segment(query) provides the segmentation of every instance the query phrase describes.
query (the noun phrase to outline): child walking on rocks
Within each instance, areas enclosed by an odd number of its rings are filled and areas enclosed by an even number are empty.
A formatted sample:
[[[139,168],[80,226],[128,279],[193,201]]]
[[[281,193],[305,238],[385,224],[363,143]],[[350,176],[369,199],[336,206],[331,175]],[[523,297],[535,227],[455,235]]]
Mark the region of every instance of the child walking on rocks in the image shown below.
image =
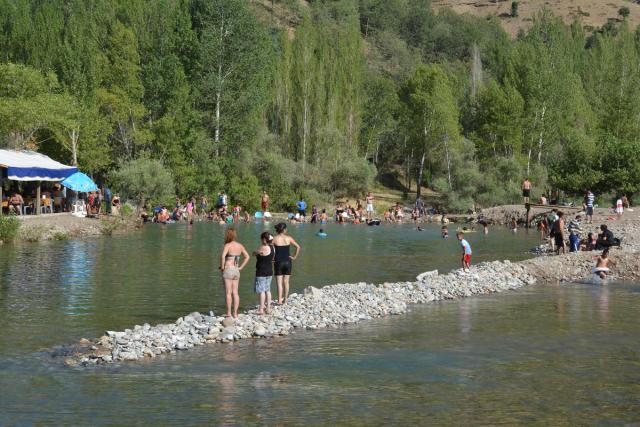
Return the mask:
[[[470,265],[472,252],[470,244],[464,239],[464,234],[459,232],[456,234],[458,241],[459,239],[462,249],[462,266],[464,271],[470,270]]]

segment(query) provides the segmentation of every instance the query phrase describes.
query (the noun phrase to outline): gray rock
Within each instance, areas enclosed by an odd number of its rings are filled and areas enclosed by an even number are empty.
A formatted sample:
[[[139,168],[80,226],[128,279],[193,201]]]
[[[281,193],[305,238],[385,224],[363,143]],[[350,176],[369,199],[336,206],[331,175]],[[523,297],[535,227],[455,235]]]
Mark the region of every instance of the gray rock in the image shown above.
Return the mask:
[[[312,286],[308,286],[308,287],[304,289],[304,296],[306,297],[315,298],[319,298],[323,295],[321,290],[317,288]]]

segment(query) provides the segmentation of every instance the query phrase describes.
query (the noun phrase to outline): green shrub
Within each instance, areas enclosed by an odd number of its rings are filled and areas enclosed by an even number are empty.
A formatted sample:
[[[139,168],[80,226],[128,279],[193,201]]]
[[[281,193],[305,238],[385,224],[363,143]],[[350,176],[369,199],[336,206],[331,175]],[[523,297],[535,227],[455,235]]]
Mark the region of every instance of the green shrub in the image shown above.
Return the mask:
[[[175,186],[171,175],[168,169],[159,161],[146,158],[140,158],[123,163],[119,169],[112,173],[111,178],[113,182],[113,188],[119,192],[124,199],[133,200],[141,207],[148,201],[154,201],[168,198],[175,194]]]
[[[116,219],[103,219],[100,223],[100,231],[102,235],[107,236],[111,236],[115,230],[119,227],[119,221]]]
[[[56,240],[61,241],[68,240],[69,236],[68,235],[65,231],[58,230],[53,233],[53,239]]]
[[[247,175],[243,176],[233,176],[230,182],[228,194],[230,198],[229,202],[234,206],[237,202],[245,210],[252,212],[259,208],[260,193],[260,189],[258,185],[258,179],[252,175]]]
[[[49,232],[51,228],[43,225],[32,225],[34,226],[22,227],[20,231],[20,239],[29,242],[38,242],[45,239],[45,235]]]
[[[122,205],[121,212],[121,216],[125,217],[126,216],[130,216],[134,214],[135,208],[131,205],[128,203],[126,203]]]
[[[15,238],[19,230],[21,224],[20,220],[13,216],[0,216],[0,241],[7,242],[12,242]]]
[[[374,179],[376,175],[376,170],[374,166],[364,159],[353,159],[340,163],[330,176],[331,191],[337,196],[358,196],[363,194],[371,188]]]

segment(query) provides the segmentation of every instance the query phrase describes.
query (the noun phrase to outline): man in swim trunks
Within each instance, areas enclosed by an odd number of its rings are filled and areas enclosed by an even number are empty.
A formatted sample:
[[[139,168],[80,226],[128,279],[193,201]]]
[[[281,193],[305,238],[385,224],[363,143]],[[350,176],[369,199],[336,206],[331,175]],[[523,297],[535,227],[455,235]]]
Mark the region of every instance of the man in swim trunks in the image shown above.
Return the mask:
[[[609,266],[615,266],[615,262],[611,259],[608,256],[609,249],[607,248],[603,250],[602,254],[595,257],[596,261],[596,266],[593,270],[593,273],[597,275],[602,279],[606,279],[606,274],[610,272]]]
[[[459,232],[455,235],[460,242],[462,249],[462,260],[461,258],[463,270],[465,271],[470,268],[470,264],[472,252],[470,244],[464,239],[464,233]]]
[[[524,181],[522,185],[522,193],[524,200],[525,203],[529,203],[530,198],[531,186],[531,181],[530,183],[528,176]]]
[[[369,191],[365,199],[366,201],[366,206],[367,218],[370,220],[374,213],[374,208],[373,204],[374,198],[371,193]]]
[[[266,191],[267,190],[263,190],[263,193],[261,199],[261,208],[262,212],[266,212],[268,211],[269,201],[269,196]]]

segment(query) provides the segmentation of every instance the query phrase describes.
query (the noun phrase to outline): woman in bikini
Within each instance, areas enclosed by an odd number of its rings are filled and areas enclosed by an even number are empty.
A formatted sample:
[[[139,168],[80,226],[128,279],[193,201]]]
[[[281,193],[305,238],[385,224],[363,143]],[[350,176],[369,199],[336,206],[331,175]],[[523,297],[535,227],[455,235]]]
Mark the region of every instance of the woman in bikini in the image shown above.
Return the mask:
[[[227,311],[226,317],[238,318],[239,296],[238,292],[240,272],[249,261],[249,255],[243,245],[236,241],[236,232],[234,228],[228,228],[225,233],[225,242],[221,256],[220,271],[221,269],[225,290],[225,294]],[[243,257],[242,263],[240,264],[240,257]],[[232,302],[233,304],[233,314],[232,311]]]
[[[276,234],[273,240],[273,244],[275,248],[274,271],[276,278],[278,289],[278,303],[282,304],[287,302],[289,291],[289,284],[292,267],[292,260],[296,259],[300,252],[300,246],[292,237],[287,234],[287,227],[285,223],[280,223],[275,226]],[[290,246],[296,247],[296,252],[294,256],[290,256]],[[284,299],[283,296],[283,286],[284,288]]]

